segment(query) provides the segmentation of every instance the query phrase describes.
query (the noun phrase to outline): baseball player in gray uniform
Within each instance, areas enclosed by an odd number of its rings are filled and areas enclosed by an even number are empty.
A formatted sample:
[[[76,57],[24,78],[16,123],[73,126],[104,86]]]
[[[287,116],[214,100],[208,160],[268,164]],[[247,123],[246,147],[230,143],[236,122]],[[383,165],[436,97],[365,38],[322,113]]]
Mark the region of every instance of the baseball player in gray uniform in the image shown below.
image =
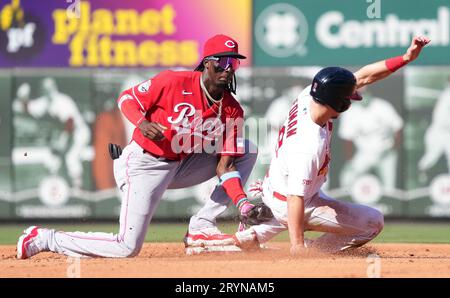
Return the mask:
[[[254,207],[248,200],[242,186],[249,176],[256,160],[256,148],[241,136],[243,124],[243,110],[232,94],[236,91],[235,72],[244,56],[238,52],[238,43],[227,35],[216,35],[208,40],[204,47],[203,58],[195,71],[164,71],[152,78],[122,92],[118,100],[119,107],[128,120],[135,125],[132,141],[124,149],[119,158],[114,161],[114,176],[122,198],[120,217],[120,228],[117,234],[98,233],[64,232],[32,226],[25,230],[17,245],[17,258],[26,259],[42,251],[50,251],[70,256],[125,257],[136,256],[141,250],[149,224],[165,189],[183,188],[199,184],[217,175],[221,183],[215,188],[205,206],[191,219],[185,239],[186,246],[194,246],[233,243],[233,235],[223,234],[216,226],[216,217],[223,213],[232,200],[243,216]]]

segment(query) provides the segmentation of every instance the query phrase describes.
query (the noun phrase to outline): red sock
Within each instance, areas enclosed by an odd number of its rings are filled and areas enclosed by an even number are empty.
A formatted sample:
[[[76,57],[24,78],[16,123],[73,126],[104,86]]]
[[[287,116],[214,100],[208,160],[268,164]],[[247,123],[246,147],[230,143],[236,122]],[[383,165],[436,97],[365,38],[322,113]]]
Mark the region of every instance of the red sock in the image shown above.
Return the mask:
[[[235,177],[227,180],[222,183],[222,186],[227,194],[231,199],[236,206],[240,200],[247,197],[243,189],[240,178]]]

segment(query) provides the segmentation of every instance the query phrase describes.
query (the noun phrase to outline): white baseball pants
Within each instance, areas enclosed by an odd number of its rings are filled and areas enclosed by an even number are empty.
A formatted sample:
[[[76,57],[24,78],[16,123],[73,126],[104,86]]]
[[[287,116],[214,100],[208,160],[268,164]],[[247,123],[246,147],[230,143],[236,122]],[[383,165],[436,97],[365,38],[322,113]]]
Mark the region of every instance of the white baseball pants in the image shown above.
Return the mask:
[[[370,207],[343,201],[339,201],[329,197],[320,191],[310,199],[305,201],[305,231],[313,231],[324,232],[324,234],[313,241],[308,245],[326,251],[335,252],[352,247],[358,247],[374,239],[381,231],[384,225],[384,219],[382,214],[377,210]],[[287,224],[287,202],[274,197],[266,185],[264,188],[263,200],[266,205],[270,207],[274,215],[273,219],[263,224],[257,225],[252,227],[255,231],[259,242],[263,243],[268,241],[279,233],[288,229]]]

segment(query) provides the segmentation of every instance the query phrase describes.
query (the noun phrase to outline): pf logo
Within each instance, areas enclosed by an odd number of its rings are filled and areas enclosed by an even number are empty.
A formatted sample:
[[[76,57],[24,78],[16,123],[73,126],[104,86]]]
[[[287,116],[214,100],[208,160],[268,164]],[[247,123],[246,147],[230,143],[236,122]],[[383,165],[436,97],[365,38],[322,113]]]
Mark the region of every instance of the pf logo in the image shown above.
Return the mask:
[[[189,117],[194,115],[195,113],[195,107],[192,105],[188,103],[179,103],[174,107],[174,111],[175,113],[179,113],[178,117],[174,120],[172,116],[168,118],[168,122],[172,124],[179,124],[185,117]]]
[[[225,43],[225,47],[226,46],[229,48],[235,48],[236,46],[235,42],[231,40],[227,40]]]

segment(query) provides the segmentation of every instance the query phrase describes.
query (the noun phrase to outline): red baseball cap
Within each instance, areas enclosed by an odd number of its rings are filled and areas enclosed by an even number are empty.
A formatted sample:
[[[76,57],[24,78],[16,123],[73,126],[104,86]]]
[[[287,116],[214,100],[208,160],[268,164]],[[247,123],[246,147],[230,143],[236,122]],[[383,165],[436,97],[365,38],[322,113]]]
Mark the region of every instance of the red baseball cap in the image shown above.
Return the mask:
[[[229,57],[233,57],[241,59],[246,59],[246,57],[238,53],[238,43],[232,38],[223,34],[219,34],[214,36],[206,41],[205,46],[204,44],[203,58],[211,56],[220,57],[226,56]]]

